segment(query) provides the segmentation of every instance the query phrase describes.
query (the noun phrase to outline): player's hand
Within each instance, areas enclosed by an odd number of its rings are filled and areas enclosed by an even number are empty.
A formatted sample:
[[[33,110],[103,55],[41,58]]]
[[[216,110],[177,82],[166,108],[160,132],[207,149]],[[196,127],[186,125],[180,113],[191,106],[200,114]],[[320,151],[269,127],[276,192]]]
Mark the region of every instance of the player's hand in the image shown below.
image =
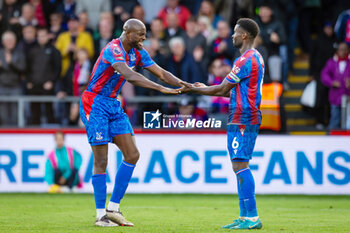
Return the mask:
[[[185,87],[189,89],[190,90],[192,90],[194,86],[193,85],[193,84],[183,81],[180,81],[180,84],[184,86],[182,87]]]
[[[207,85],[203,84],[205,83],[195,82],[193,85],[196,87],[207,87]]]
[[[187,93],[191,91],[191,88],[189,87],[193,87],[193,84],[183,81],[180,81],[180,85],[182,85],[180,89],[178,90],[182,93],[178,93],[181,94]],[[185,83],[186,85],[186,86],[184,85]]]
[[[177,89],[174,89],[165,87],[161,87],[161,89],[159,91],[164,94],[175,95],[180,94],[182,93],[181,88]]]

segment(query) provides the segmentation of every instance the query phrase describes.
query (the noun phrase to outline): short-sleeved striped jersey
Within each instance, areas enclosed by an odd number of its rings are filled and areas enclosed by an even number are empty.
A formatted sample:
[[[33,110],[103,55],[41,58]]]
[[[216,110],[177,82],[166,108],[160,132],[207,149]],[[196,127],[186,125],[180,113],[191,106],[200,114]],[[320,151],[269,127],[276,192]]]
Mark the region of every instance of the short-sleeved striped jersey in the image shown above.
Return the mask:
[[[148,54],[144,49],[140,50],[133,48],[127,54],[124,49],[120,39],[114,39],[106,45],[100,54],[93,68],[88,86],[87,91],[102,95],[107,97],[116,98],[126,80],[112,67],[113,64],[119,62],[124,62],[132,69],[137,66],[145,68],[155,64]]]
[[[232,70],[226,77],[229,82],[236,84],[232,89],[230,95],[230,108],[229,123],[250,125],[261,124],[261,115],[260,108],[262,88],[264,73],[264,62],[262,57],[258,51],[254,49],[250,49],[235,60]]]

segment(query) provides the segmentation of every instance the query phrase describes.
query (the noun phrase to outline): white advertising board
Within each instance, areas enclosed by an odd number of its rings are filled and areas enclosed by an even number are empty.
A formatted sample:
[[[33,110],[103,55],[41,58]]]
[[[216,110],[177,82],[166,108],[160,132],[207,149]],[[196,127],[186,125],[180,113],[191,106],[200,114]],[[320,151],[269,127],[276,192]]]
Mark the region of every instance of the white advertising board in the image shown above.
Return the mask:
[[[128,189],[127,193],[236,193],[236,180],[226,148],[226,134],[136,134],[136,140],[141,156],[135,169],[134,174]],[[257,141],[250,166],[255,178],[256,188],[256,193],[261,194],[350,194],[350,138],[342,136],[275,136],[259,135]],[[0,192],[46,192],[49,186],[44,182],[45,164],[48,153],[55,147],[53,134],[0,134]],[[66,145],[72,147],[82,155],[83,162],[79,173],[84,182],[81,192],[92,192],[91,178],[93,162],[93,158],[90,147],[84,134],[67,134],[66,139]],[[122,154],[115,145],[110,144],[109,149],[108,174],[108,191],[111,192],[117,168],[122,159]]]

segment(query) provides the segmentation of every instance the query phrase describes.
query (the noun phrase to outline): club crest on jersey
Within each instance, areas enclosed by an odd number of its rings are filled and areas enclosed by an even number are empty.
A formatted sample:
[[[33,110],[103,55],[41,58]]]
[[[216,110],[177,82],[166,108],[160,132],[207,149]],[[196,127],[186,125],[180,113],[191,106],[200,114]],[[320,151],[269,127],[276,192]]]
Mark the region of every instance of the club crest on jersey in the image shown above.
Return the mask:
[[[234,74],[238,74],[240,72],[240,68],[235,65],[234,66],[232,70]]]
[[[96,132],[96,140],[101,140],[104,138],[102,136],[102,132]]]
[[[87,121],[89,121],[89,119],[90,115],[88,113],[86,116]]]
[[[130,61],[135,61],[136,59],[135,55],[133,54],[131,54],[130,57]]]
[[[122,54],[121,53],[121,49],[117,46],[116,45],[113,49],[113,53],[116,55]]]

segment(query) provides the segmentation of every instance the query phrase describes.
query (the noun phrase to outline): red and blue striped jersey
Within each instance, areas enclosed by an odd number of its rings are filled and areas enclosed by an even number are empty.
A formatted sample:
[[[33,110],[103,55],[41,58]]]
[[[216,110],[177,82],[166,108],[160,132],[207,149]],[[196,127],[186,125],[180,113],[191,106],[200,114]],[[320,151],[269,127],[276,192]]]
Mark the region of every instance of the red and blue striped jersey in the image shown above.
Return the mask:
[[[140,50],[133,48],[127,54],[124,49],[120,39],[114,39],[105,46],[101,52],[93,68],[88,86],[87,91],[102,95],[107,97],[116,98],[120,92],[121,89],[126,80],[116,71],[113,69],[112,65],[118,62],[124,62],[132,69],[138,66],[145,68],[151,66],[155,64],[149,55],[144,49]]]
[[[264,62],[260,53],[254,49],[250,49],[235,60],[232,70],[225,78],[231,83],[236,84],[232,89],[230,93],[230,100],[229,123],[249,125],[261,124],[261,116],[260,107],[262,91],[262,87],[264,74]]]

